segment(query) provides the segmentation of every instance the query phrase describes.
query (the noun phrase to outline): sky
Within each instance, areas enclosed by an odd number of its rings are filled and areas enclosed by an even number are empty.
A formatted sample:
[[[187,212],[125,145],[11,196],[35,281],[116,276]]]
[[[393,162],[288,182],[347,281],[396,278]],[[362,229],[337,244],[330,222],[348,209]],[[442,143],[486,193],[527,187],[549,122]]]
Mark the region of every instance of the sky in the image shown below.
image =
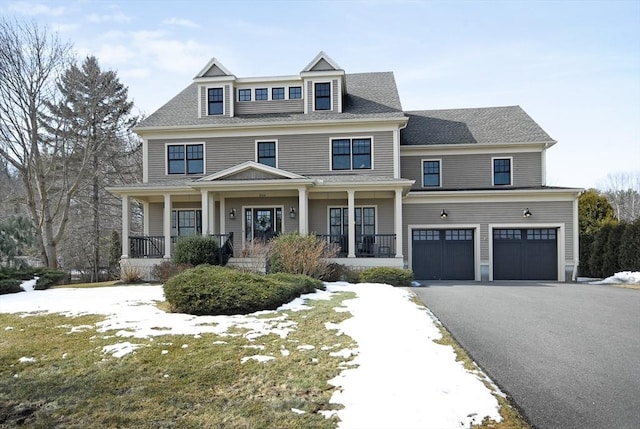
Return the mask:
[[[197,316],[164,312],[156,307],[155,302],[163,300],[162,286],[127,286],[84,289],[52,289],[33,292],[30,281],[22,285],[29,293],[5,294],[0,301],[0,313],[61,313],[71,316],[81,314],[103,314],[107,317],[95,326],[69,324],[70,333],[80,330],[95,329],[98,335],[115,329],[114,343],[103,348],[103,354],[123,359],[140,348],[154,346],[153,337],[172,335],[181,335],[185,342],[212,341],[204,333],[215,333],[222,337],[246,329],[244,336],[255,353],[241,358],[242,365],[252,360],[267,366],[274,360],[292,359],[304,363],[306,353],[312,363],[318,348],[341,361],[342,372],[327,383],[336,387],[329,402],[344,405],[341,410],[321,410],[317,412],[328,417],[335,413],[340,419],[339,429],[358,428],[465,428],[481,422],[485,416],[500,421],[498,400],[480,378],[493,385],[485,374],[466,370],[451,347],[433,342],[442,337],[435,318],[426,308],[411,301],[412,293],[403,289],[381,284],[327,283],[327,290],[304,295],[274,311],[232,316]],[[288,335],[297,329],[297,325],[284,310],[304,311],[309,309],[308,300],[330,300],[334,292],[353,292],[357,298],[345,300],[335,311],[348,312],[353,316],[338,324],[326,323],[326,328],[337,332],[334,344],[301,344],[298,340],[288,339]],[[277,352],[269,351],[268,334],[276,334],[288,342]],[[357,342],[356,348],[345,348],[340,338],[344,333]],[[21,357],[16,364],[27,365],[41,358],[37,355]],[[390,362],[406,362],[409,355],[413,362],[420,362],[420,372],[413,365],[399,364],[390,366]],[[225,347],[225,339],[212,342],[213,347]],[[0,325],[0,331],[11,331],[14,327]],[[173,358],[169,350],[161,350],[169,358]],[[189,344],[183,344],[182,349],[189,350]],[[169,367],[166,377],[172,377]],[[304,412],[293,408],[292,413]],[[268,313],[275,317],[263,317]]]
[[[60,37],[73,43],[79,59],[94,54],[103,69],[115,70],[141,113],[151,114],[190,83],[195,74],[214,56],[237,77],[296,75],[322,50],[348,73],[393,71],[404,110],[422,110],[519,105],[558,143],[547,152],[547,185],[583,188],[605,186],[608,174],[640,174],[640,0],[570,1],[446,1],[377,0],[201,1],[130,0],[126,1],[24,1],[0,0],[0,16],[35,21],[59,33]]]

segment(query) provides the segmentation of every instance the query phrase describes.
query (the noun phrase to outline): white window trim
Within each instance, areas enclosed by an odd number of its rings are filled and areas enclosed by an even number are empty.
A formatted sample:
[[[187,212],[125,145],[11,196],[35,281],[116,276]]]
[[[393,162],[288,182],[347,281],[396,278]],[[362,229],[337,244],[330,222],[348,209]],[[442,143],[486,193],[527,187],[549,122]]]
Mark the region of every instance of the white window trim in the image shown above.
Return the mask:
[[[325,80],[322,80],[318,81],[310,81],[312,82],[313,94],[313,98],[312,103],[313,111],[324,112],[328,112],[333,111],[335,110],[333,104],[334,86],[332,80],[327,81]],[[330,103],[330,109],[326,110],[317,110],[316,107],[316,102],[315,104],[316,96],[315,85],[317,84],[321,84],[323,83],[328,83],[330,87],[330,93],[329,97]]]
[[[373,171],[375,168],[374,161],[375,157],[374,144],[374,138],[373,134],[368,136],[338,136],[329,138],[329,170],[338,172],[343,171]],[[353,139],[370,139],[371,143],[371,169],[353,169]],[[351,165],[351,169],[333,169],[333,159],[332,144],[333,140],[342,140],[345,139],[349,139],[351,143],[350,147]]]
[[[263,139],[261,140],[255,140],[255,163],[259,163],[258,149],[259,143],[268,143],[275,142],[275,168],[280,168],[278,167],[279,163],[279,153],[278,146],[279,148],[278,140],[276,139]],[[265,165],[267,164],[263,164],[261,165]]]
[[[173,177],[188,176],[205,175],[207,170],[206,161],[206,145],[204,141],[200,141],[196,142],[170,142],[164,144],[164,150],[165,176]],[[186,172],[186,145],[203,145],[203,173],[190,173],[192,174]],[[185,173],[169,173],[168,168],[169,163],[168,156],[168,146],[185,146]]]
[[[215,85],[211,86],[205,86],[206,113],[207,116],[225,116],[225,112],[227,111],[226,101],[226,92],[225,85]],[[210,114],[209,109],[209,99],[208,90],[211,89],[222,89],[222,114]]]
[[[425,189],[429,189],[438,188],[442,187],[442,180],[443,176],[442,167],[442,159],[431,158],[427,158],[425,159],[421,159],[421,187]],[[433,162],[436,161],[439,163],[439,182],[437,186],[425,186],[424,183],[424,163],[427,162]]]
[[[299,85],[290,85],[285,87],[285,100],[304,100],[304,86],[302,83]],[[297,87],[301,89],[301,97],[299,98],[290,98],[290,88],[294,88],[292,87]]]
[[[375,220],[375,227],[374,225],[375,230],[374,234],[378,234],[379,229],[378,228],[379,217],[378,214],[379,212],[377,204],[364,204],[362,205],[354,205],[354,209],[357,208],[374,208]],[[330,213],[331,209],[348,209],[348,205],[333,205],[331,206],[327,206],[326,213],[327,217],[326,226],[326,234],[330,235],[331,221],[330,217]]]
[[[251,88],[236,88],[238,89],[237,94],[237,99],[236,101],[240,103],[248,103],[254,101],[253,96],[253,89]],[[245,91],[248,90],[250,94],[250,100],[240,100],[240,91]]]
[[[514,186],[513,176],[514,170],[513,156],[496,156],[491,158],[491,180],[492,186]],[[496,185],[495,182],[495,170],[494,172],[495,164],[495,160],[500,160],[502,159],[508,159],[510,162],[510,183],[507,185]]]

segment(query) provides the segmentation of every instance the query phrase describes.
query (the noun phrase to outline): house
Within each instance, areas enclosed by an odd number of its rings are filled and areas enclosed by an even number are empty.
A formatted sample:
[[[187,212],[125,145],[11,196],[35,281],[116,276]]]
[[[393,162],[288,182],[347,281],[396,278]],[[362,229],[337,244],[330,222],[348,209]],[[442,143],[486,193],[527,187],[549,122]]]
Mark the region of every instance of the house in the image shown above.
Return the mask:
[[[191,84],[137,126],[135,130],[143,140],[143,182],[109,189],[122,198],[123,222],[123,262],[147,268],[170,256],[175,237],[197,234],[215,235],[230,247],[232,239],[235,256],[256,240],[266,240],[280,233],[296,231],[302,234],[316,234],[340,247],[339,263],[357,267],[386,266],[412,268],[417,279],[483,280],[524,279],[565,281],[575,276],[578,262],[578,189],[545,186],[545,153],[556,142],[518,106],[445,110],[403,111],[392,72],[348,74],[322,51],[298,75],[239,79],[214,58],[196,75]],[[144,236],[130,236],[131,200],[142,203]]]

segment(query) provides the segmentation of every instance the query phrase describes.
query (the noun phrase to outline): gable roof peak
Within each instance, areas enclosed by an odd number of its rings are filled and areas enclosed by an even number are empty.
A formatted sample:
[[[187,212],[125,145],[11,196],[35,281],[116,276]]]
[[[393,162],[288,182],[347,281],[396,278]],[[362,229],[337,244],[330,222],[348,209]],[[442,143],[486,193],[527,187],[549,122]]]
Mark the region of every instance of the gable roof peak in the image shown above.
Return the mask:
[[[211,59],[201,71],[196,75],[194,79],[200,78],[226,76],[235,77],[231,72],[214,57],[211,58]]]
[[[320,51],[316,56],[301,72],[326,71],[344,71],[340,66],[323,51]]]

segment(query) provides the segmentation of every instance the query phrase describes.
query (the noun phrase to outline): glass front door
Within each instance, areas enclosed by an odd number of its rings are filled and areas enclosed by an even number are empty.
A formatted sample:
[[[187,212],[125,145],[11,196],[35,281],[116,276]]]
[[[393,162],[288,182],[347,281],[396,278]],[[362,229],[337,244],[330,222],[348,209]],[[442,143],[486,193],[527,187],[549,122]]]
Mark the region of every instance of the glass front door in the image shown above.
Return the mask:
[[[245,208],[245,238],[247,242],[253,242],[253,240],[267,241],[279,234],[282,230],[282,208],[267,208]]]

